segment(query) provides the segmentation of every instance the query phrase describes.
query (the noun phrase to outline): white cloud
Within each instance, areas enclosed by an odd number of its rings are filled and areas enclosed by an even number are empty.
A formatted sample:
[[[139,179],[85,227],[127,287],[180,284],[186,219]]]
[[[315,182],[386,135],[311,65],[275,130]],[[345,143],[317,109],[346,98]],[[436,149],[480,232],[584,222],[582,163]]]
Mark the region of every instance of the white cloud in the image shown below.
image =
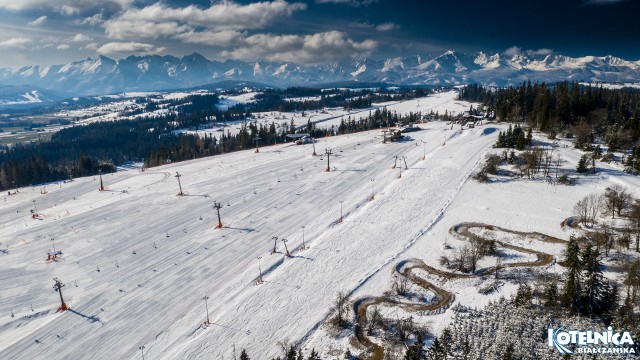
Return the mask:
[[[41,16],[36,19],[28,23],[28,25],[33,26],[38,26],[42,24],[47,20],[47,16]]]
[[[375,28],[377,31],[384,32],[393,30],[398,28],[400,27],[396,24],[391,22],[387,23],[385,23],[377,25]]]
[[[541,49],[535,50],[530,50],[528,51],[534,55],[549,55],[553,53],[553,51],[552,49],[542,48]]]
[[[96,51],[98,48],[99,47],[97,43],[88,43],[83,47],[81,48],[85,50]]]
[[[86,12],[90,10],[109,11],[119,11],[129,6],[133,0],[57,0],[53,1],[49,0],[0,0],[0,9],[5,9],[15,11],[31,10],[32,9],[41,10],[45,9],[67,15],[72,15]]]
[[[31,40],[26,38],[20,37],[14,37],[6,40],[0,41],[0,48],[13,48],[24,49],[27,44],[31,42]]]
[[[70,40],[73,42],[79,43],[83,42],[87,42],[92,40],[92,38],[88,36],[83,34],[78,33]]]
[[[154,45],[146,43],[132,42],[112,42],[103,45],[99,47],[96,51],[100,54],[107,54],[122,53],[129,54],[133,53],[140,54],[149,54],[158,53],[166,50],[162,47],[157,47]]]
[[[74,24],[79,25],[87,25],[94,26],[101,25],[104,21],[103,17],[101,13],[98,13],[91,16],[84,18],[80,20],[74,20]]]
[[[155,39],[159,37],[164,37],[182,33],[190,30],[189,26],[174,21],[160,22],[149,21],[140,19],[141,20],[110,20],[105,23],[106,27],[106,33],[108,37],[116,39],[138,39],[140,38]]]
[[[223,51],[219,54],[223,57],[245,60],[252,60],[265,59],[271,61],[277,61],[310,64],[331,62],[342,58],[368,56],[377,46],[376,42],[372,40],[357,42],[347,37],[345,33],[337,31],[331,31],[304,36],[294,35],[255,34],[241,40],[237,48],[229,51]]]
[[[67,44],[61,44],[57,46],[56,49],[61,50],[66,50],[70,48],[71,47]]]
[[[511,57],[525,53],[525,52],[530,55],[541,56],[545,56],[553,53],[553,49],[543,48],[536,50],[529,50],[523,51],[521,47],[516,46],[512,46],[504,51],[503,53],[508,56]]]
[[[276,0],[269,2],[259,2],[243,5],[227,1],[216,3],[207,8],[203,8],[193,5],[180,8],[170,7],[160,2],[141,8],[129,8],[114,18],[103,22],[106,35],[116,39],[137,38],[156,38],[160,36],[167,36],[196,31],[195,27],[206,28],[211,31],[259,29],[269,25],[278,18],[289,16],[295,11],[307,9],[305,3],[289,3],[283,0]]]
[[[517,46],[512,46],[504,51],[504,54],[511,57],[521,54],[521,48]]]
[[[228,46],[237,43],[244,35],[238,31],[232,30],[224,30],[220,31],[205,31],[197,32],[191,31],[176,35],[173,37],[186,43],[207,45],[212,46]]]

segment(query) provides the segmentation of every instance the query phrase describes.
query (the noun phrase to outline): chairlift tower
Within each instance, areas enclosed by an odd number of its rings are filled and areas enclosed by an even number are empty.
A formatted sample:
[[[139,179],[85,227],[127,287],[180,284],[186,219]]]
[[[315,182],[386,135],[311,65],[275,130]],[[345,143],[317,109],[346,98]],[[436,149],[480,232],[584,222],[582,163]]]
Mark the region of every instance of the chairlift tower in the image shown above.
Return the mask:
[[[215,208],[217,212],[218,222],[217,228],[222,228],[223,226],[221,220],[220,214],[220,210],[222,206],[220,202],[214,201],[214,208]]]
[[[102,169],[99,169],[98,171],[100,182],[100,186],[99,191],[105,191],[103,183],[102,174]]]
[[[306,249],[305,238],[305,228],[306,226],[302,225],[304,226],[301,226],[302,232],[303,249],[302,247],[303,251],[304,250]]]
[[[53,279],[55,282],[55,283],[53,287],[55,291],[57,291],[59,294],[61,303],[60,310],[61,311],[65,311],[69,308],[68,307],[64,301],[63,296],[61,290],[61,288],[65,286],[59,279],[55,278]]]
[[[205,326],[208,326],[210,323],[210,321],[208,309],[208,302],[209,296],[205,295],[203,298],[204,302],[205,300],[206,315],[206,319]]]
[[[370,179],[371,185],[371,191],[372,189],[371,194],[370,201],[374,200],[375,196],[374,185],[375,179]]]
[[[332,154],[332,149],[326,148],[325,151],[325,153],[327,157],[327,165],[326,172],[330,172],[330,157],[333,153]]]
[[[311,142],[312,142],[313,150],[313,154],[311,155],[316,156],[317,156],[317,155],[315,147],[315,142],[314,138],[310,136]]]
[[[33,219],[37,219],[39,216],[37,209],[36,200],[33,200],[34,208],[32,211],[32,217]]]
[[[259,140],[261,140],[261,138],[257,136],[252,139],[255,141],[256,147],[255,153],[259,153],[259,149],[258,144],[259,146]]]
[[[180,196],[184,196],[184,194],[182,190],[181,183],[180,179],[182,175],[177,172],[176,170],[176,175],[173,177],[177,178],[178,184],[179,184],[179,188],[180,192],[177,194]]]
[[[277,253],[277,243],[278,237],[273,236],[272,238],[274,241],[274,246],[271,254],[273,254]]]
[[[287,258],[288,257],[292,257],[292,256],[288,250],[287,245],[286,245],[288,241],[288,240],[283,238],[282,241],[284,244]]]
[[[256,285],[263,283],[264,281],[262,277],[261,264],[262,255],[257,257],[259,264],[259,277],[257,282]]]

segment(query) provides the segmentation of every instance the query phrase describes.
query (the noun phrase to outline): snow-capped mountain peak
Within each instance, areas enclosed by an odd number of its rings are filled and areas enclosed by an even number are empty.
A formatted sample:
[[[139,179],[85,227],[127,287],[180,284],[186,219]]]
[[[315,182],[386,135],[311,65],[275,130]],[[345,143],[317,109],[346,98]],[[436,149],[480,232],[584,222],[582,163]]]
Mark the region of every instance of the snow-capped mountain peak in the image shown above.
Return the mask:
[[[547,51],[519,51],[511,54],[481,52],[470,54],[450,50],[432,59],[418,55],[377,60],[371,58],[317,65],[305,65],[262,61],[246,62],[236,60],[212,61],[197,53],[181,57],[152,55],[144,56],[131,56],[117,61],[105,56],[83,59],[65,64],[44,66],[36,65],[23,67],[18,69],[0,68],[0,84],[14,86],[24,85],[66,93],[75,96],[127,91],[148,91],[172,88],[197,86],[223,80],[255,81],[276,86],[291,86],[350,81],[432,85],[475,83],[488,84],[501,86],[520,83],[527,80],[551,82],[570,80],[593,82],[627,82],[640,81],[640,61],[629,61],[613,56],[598,57],[594,56],[572,57]]]

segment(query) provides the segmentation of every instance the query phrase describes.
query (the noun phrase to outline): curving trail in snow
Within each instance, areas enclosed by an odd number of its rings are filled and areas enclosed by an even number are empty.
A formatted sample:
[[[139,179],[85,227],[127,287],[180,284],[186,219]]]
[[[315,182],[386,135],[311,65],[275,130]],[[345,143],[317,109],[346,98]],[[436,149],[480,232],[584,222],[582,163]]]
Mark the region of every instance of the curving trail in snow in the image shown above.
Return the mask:
[[[467,274],[442,270],[429,266],[419,259],[410,259],[399,262],[395,267],[395,273],[406,278],[426,291],[431,291],[436,294],[435,300],[427,304],[417,303],[401,302],[389,295],[359,298],[355,301],[353,306],[356,319],[355,336],[358,341],[368,349],[370,360],[380,360],[384,359],[385,350],[383,346],[371,340],[368,335],[367,330],[368,323],[367,316],[367,311],[369,307],[382,304],[388,306],[399,307],[408,312],[419,312],[439,310],[448,308],[455,300],[454,294],[426,279],[415,274],[413,270],[421,270],[438,278],[446,280],[488,275],[496,272],[496,266],[481,269],[474,274]],[[541,242],[554,243],[562,243],[566,241],[550,236],[535,232],[523,232],[506,229],[495,226],[478,223],[463,223],[454,226],[450,229],[450,233],[461,240],[487,241],[483,237],[474,233],[471,229],[482,229],[514,235],[522,238],[529,237]],[[503,264],[500,268],[535,267],[540,267],[552,264],[555,260],[552,255],[542,252],[496,240],[497,244],[503,248],[525,253],[536,255],[536,261],[516,262]]]

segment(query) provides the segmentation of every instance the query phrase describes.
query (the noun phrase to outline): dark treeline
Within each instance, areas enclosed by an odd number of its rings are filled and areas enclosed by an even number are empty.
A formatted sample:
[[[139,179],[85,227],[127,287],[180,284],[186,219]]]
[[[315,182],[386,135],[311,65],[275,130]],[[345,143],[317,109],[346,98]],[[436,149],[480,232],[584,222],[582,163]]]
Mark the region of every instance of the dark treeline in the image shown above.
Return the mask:
[[[32,143],[0,147],[0,190],[11,189],[15,186],[27,186],[81,176],[94,175],[100,170],[106,173],[115,171],[117,166],[130,161],[139,162],[144,161],[147,167],[251,148],[255,146],[254,138],[260,136],[259,147],[287,141],[286,135],[300,131],[307,132],[316,138],[331,135],[349,133],[390,126],[400,123],[417,122],[423,115],[414,112],[405,117],[381,108],[372,112],[365,119],[357,120],[349,117],[342,120],[340,125],[322,130],[309,121],[307,126],[298,127],[285,122],[279,126],[274,123],[266,125],[251,121],[254,108],[245,104],[232,107],[223,111],[213,106],[219,101],[216,95],[190,96],[180,101],[177,113],[171,112],[161,116],[111,122],[99,122],[64,129],[52,135],[51,140]],[[232,122],[243,121],[239,134],[222,133],[220,137],[195,135],[177,130],[199,129],[212,122]],[[409,93],[393,95],[412,97],[425,95],[427,90],[420,90]],[[344,97],[340,106],[349,106],[354,101]],[[301,102],[281,101],[301,107]]]
[[[306,126],[299,127],[285,122],[278,129],[273,121],[270,125],[265,125],[255,122],[244,122],[238,134],[223,133],[219,139],[213,136],[175,135],[167,135],[177,138],[171,147],[163,146],[150,152],[146,162],[146,166],[155,166],[164,164],[168,161],[180,161],[214,155],[251,148],[255,146],[254,138],[259,137],[258,146],[264,146],[291,141],[287,139],[286,135],[302,131],[309,134],[314,138],[318,138],[341,134],[345,134],[393,126],[398,123],[403,124],[416,122],[422,118],[422,113],[413,113],[403,116],[383,108],[371,112],[367,117],[358,119],[350,117],[342,119],[340,125],[327,128],[319,128],[309,121]]]
[[[595,141],[602,141],[610,151],[631,151],[625,161],[636,166],[636,171],[640,170],[640,148],[638,144],[640,137],[640,89],[608,89],[601,87],[584,86],[577,83],[562,82],[554,85],[533,83],[524,81],[520,86],[494,90],[488,89],[478,85],[470,85],[461,90],[461,99],[481,102],[487,106],[489,111],[500,121],[526,122],[530,126],[546,133],[553,139],[558,134],[576,138],[576,148],[590,148]]]
[[[238,121],[246,118],[247,114],[232,111],[200,110],[196,107],[191,108],[195,112],[187,115],[170,114],[155,118],[146,117],[134,120],[92,123],[85,126],[76,126],[64,129],[52,135],[51,140],[34,143],[0,147],[0,189],[4,190],[19,186],[29,185],[95,174],[101,169],[104,173],[115,171],[117,165],[121,165],[129,161],[142,161],[159,149],[186,148],[179,143],[197,143],[198,138],[194,135],[175,133],[177,129],[196,128],[209,121],[203,113],[209,114],[225,121]],[[176,153],[175,157],[179,160],[195,157],[190,153]]]
[[[342,107],[346,109],[361,109],[370,107],[373,102],[382,102],[413,99],[413,98],[427,96],[430,92],[428,89],[420,88],[413,89],[407,88],[398,89],[391,92],[387,91],[380,93],[370,89],[356,91],[347,89],[343,90],[333,89],[325,91],[320,89],[300,88],[295,87],[282,90],[276,89],[268,89],[263,93],[256,96],[257,102],[251,106],[252,111],[257,112],[279,111],[282,112],[305,111],[324,108]],[[317,100],[310,100],[292,101],[287,99],[298,97],[319,97],[321,98]]]

